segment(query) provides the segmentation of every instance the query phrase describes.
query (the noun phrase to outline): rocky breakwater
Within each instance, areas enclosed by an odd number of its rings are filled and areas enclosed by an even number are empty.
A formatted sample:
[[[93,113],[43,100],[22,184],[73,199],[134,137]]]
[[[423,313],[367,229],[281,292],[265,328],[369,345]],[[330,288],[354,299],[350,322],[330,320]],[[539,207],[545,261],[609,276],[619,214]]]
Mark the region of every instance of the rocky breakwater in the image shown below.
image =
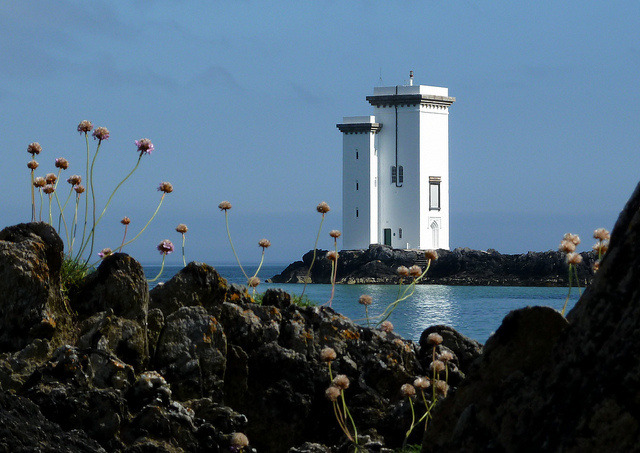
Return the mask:
[[[515,255],[501,254],[495,250],[483,251],[460,248],[452,251],[437,249],[439,259],[432,263],[428,273],[421,283],[428,284],[457,285],[528,286],[568,286],[568,267],[564,254],[559,251],[537,252]],[[367,250],[344,250],[340,252],[337,267],[336,282],[344,284],[397,284],[399,279],[397,272],[399,266],[409,267],[416,264],[425,269],[427,264],[422,250],[401,250],[382,245],[371,245]],[[268,280],[276,283],[304,283],[311,265],[310,283],[330,283],[331,273],[331,263],[326,257],[327,251],[318,249],[313,267],[313,251],[306,253],[301,260],[291,264],[280,274]],[[597,258],[595,252],[582,252],[583,262],[577,266],[581,286],[586,286],[593,279],[593,264]]]
[[[244,286],[229,285],[210,265],[191,262],[168,282],[149,291],[142,266],[127,254],[117,253],[105,258],[97,269],[67,293],[61,286],[62,243],[52,228],[41,222],[7,227],[0,234],[0,452],[249,452],[347,452],[352,447],[339,427],[332,404],[324,395],[331,381],[328,364],[320,360],[323,348],[332,348],[337,355],[331,364],[332,373],[347,375],[351,385],[345,391],[346,403],[357,426],[360,451],[388,451],[401,445],[411,421],[411,408],[400,392],[401,386],[430,372],[434,346],[406,341],[390,331],[360,326],[327,307],[303,307],[293,304],[288,294],[273,289],[265,293],[260,306],[253,301]],[[464,368],[480,355],[481,345],[441,325],[429,329],[445,338],[435,353],[450,352],[448,379],[451,391],[464,380]],[[419,444],[422,434],[417,428],[410,441]]]

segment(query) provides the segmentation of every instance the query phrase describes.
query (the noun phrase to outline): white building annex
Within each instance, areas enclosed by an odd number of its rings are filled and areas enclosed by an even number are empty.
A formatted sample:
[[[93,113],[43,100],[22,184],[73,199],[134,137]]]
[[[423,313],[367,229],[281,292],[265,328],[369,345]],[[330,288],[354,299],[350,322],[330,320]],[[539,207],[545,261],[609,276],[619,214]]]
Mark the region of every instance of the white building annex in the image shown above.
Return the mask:
[[[448,121],[449,107],[456,99],[448,96],[448,88],[413,84],[413,71],[411,71],[409,84],[389,87],[375,87],[373,95],[366,98],[373,107],[373,116],[345,117],[337,127],[343,134],[343,250],[367,249],[370,244],[384,244],[403,249],[449,249],[449,164]]]

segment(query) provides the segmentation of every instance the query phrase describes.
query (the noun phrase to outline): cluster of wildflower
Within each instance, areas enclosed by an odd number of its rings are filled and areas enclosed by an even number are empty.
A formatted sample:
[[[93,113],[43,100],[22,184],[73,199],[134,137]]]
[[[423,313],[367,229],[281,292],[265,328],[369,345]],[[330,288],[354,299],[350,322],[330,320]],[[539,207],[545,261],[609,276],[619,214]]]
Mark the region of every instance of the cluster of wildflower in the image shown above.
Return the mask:
[[[593,237],[599,241],[593,246],[593,250],[597,252],[598,258],[594,264],[594,271],[598,271],[602,257],[608,249],[609,245],[610,235],[609,231],[603,228],[599,228],[594,231]]]
[[[358,435],[356,426],[346,403],[344,392],[350,385],[350,380],[345,374],[339,374],[333,377],[331,368],[331,364],[337,357],[336,351],[329,347],[326,347],[321,350],[320,359],[328,364],[329,377],[331,382],[330,386],[326,389],[325,394],[326,398],[332,402],[336,418],[341,429],[347,438],[357,447],[358,442]]]
[[[261,259],[257,269],[253,276],[249,277],[242,265],[236,252],[231,236],[229,226],[229,218],[228,211],[233,207],[229,201],[223,201],[219,203],[218,208],[225,213],[226,228],[229,241],[235,258],[247,281],[247,286],[253,289],[252,297],[255,296],[256,287],[260,284],[260,279],[258,278],[258,274],[264,262],[265,250],[271,246],[271,242],[267,239],[264,238],[258,241],[258,246],[262,248]]]
[[[582,263],[583,259],[581,255],[576,252],[576,248],[581,242],[578,235],[570,233],[566,233],[560,243],[559,250],[565,254],[565,259],[568,264],[569,278],[569,288],[567,297],[565,300],[561,313],[564,317],[565,310],[570,297],[573,279],[575,279],[579,292],[580,290],[577,269],[578,264]]]
[[[438,400],[447,396],[449,389],[448,378],[449,362],[453,360],[453,354],[447,350],[443,350],[441,346],[443,340],[442,336],[435,332],[427,335],[427,344],[432,346],[432,360],[429,368],[431,372],[431,377],[421,376],[416,377],[413,384],[403,384],[400,390],[402,395],[408,399],[412,415],[412,422],[406,433],[404,443],[405,448],[411,433],[416,426],[424,421],[424,430],[427,430],[429,419],[432,418],[432,412]],[[416,422],[416,416],[412,398],[415,397],[418,390],[424,406],[424,413]],[[430,396],[427,397],[428,390],[431,389]],[[441,377],[444,372],[444,379]]]

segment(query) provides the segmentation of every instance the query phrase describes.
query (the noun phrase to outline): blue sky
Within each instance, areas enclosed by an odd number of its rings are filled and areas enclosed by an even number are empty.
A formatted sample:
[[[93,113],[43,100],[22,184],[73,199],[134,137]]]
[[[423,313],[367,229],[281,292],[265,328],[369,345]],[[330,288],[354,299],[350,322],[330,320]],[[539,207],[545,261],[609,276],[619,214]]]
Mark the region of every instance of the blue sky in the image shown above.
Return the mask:
[[[130,234],[135,234],[151,216],[161,196],[155,189],[162,180],[171,182],[176,190],[167,196],[155,220],[137,241],[125,249],[143,263],[161,262],[155,246],[166,237],[180,244],[177,223],[188,224],[186,257],[215,265],[234,261],[218,203],[228,199],[233,205],[229,218],[233,241],[243,262],[258,262],[260,238],[271,239],[266,262],[287,264],[313,247],[320,221],[315,205],[324,200],[333,208],[326,216],[319,247],[331,248],[330,229],[341,229],[341,135],[335,126],[345,116],[373,114],[365,98],[379,85],[405,84],[412,69],[417,84],[445,86],[457,100],[450,112],[451,247],[493,248],[505,254],[555,249],[565,231],[582,235],[585,250],[592,246],[591,233],[597,227],[611,228],[639,179],[640,70],[639,1],[594,2],[428,1],[223,2],[210,1],[163,1],[112,2],[100,1],[0,1],[0,145],[3,161],[0,183],[3,226],[31,220],[27,145],[35,140],[43,146],[36,175],[52,171],[55,157],[66,157],[72,164],[65,174],[84,173],[85,146],[75,127],[84,118],[109,129],[112,137],[103,144],[96,164],[95,179],[99,206],[103,206],[112,189],[134,167],[137,157],[134,140],[149,137],[156,147],[118,192],[99,226],[96,248],[118,246],[123,230],[119,220],[126,215],[132,219]],[[167,264],[180,264],[179,252],[168,256]]]

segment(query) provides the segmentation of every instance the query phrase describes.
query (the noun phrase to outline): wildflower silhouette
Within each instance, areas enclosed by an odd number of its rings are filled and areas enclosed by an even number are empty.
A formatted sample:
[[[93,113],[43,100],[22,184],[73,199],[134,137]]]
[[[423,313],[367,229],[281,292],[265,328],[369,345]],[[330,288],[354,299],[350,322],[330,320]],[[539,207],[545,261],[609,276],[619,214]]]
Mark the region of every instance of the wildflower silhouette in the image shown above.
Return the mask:
[[[321,232],[323,223],[325,218],[325,214],[330,211],[330,207],[327,203],[323,201],[317,205],[316,209],[322,216],[319,229],[316,240],[314,246],[313,253],[313,257],[305,278],[303,290],[300,296],[301,300],[304,295],[311,273],[312,268],[315,262],[318,242]]]
[[[161,268],[158,274],[154,279],[148,280],[148,282],[155,282],[161,275],[163,271],[166,255],[174,251],[174,246],[170,240],[166,239],[161,242],[157,247],[158,251],[162,254],[162,261]]]
[[[397,269],[397,272],[400,277],[398,295],[395,301],[388,305],[384,311],[379,315],[373,318],[379,320],[377,324],[378,326],[387,319],[397,307],[399,303],[414,295],[416,284],[422,280],[428,272],[433,261],[437,260],[438,256],[436,250],[428,250],[424,253],[427,260],[427,265],[424,271],[419,266],[415,265],[408,268],[401,266]],[[408,276],[413,277],[412,282],[402,291],[403,278]]]
[[[35,194],[34,171],[38,166],[38,164],[35,160],[35,156],[39,154],[42,150],[41,144],[34,142],[29,144],[27,148],[27,153],[31,154],[32,158],[28,165],[31,170],[31,185],[32,207],[32,221],[36,222]]]
[[[599,241],[593,246],[593,250],[598,253],[598,258],[594,264],[594,271],[598,271],[602,257],[608,249],[610,237],[609,231],[603,228],[599,228],[594,231],[593,237]]]
[[[329,375],[331,385],[325,390],[325,395],[332,403],[336,418],[341,429],[345,435],[354,445],[356,451],[358,451],[358,435],[356,426],[346,403],[344,392],[350,385],[350,381],[346,375],[340,374],[333,378],[331,366],[332,361],[336,359],[337,355],[332,348],[324,347],[320,355],[321,360],[327,362]],[[353,435],[346,422],[349,421],[353,431]]]
[[[372,296],[362,294],[359,298],[358,302],[365,307],[365,314],[368,328],[369,327],[371,327],[370,322],[368,310],[368,306],[372,304]]]
[[[185,234],[188,230],[187,226],[184,224],[179,224],[176,228],[177,232],[181,233],[182,237],[182,250],[183,266],[185,266],[186,268],[185,249]]]
[[[218,206],[219,209],[225,213],[225,220],[227,233],[228,237],[233,253],[240,268],[248,282],[249,278],[247,274],[241,264],[238,256],[236,252],[231,238],[229,226],[228,216],[228,212],[232,207],[231,203],[227,201],[222,201]]]
[[[336,280],[337,269],[337,265],[339,254],[335,251],[329,251],[325,257],[331,262],[331,273],[330,277],[331,285],[332,289],[330,298],[328,302],[327,302],[330,308],[334,297]]]
[[[255,297],[255,288],[259,285],[260,281],[257,276],[263,264],[264,260],[265,252],[266,248],[268,248],[272,245],[268,239],[261,239],[257,244],[262,248],[261,259],[257,269],[255,273],[252,277],[248,279],[248,284],[253,290],[253,294]]]
[[[136,236],[130,240],[121,245],[120,248],[132,243],[143,233],[153,220],[157,214],[162,204],[166,194],[173,192],[173,187],[171,183],[167,182],[161,182],[157,190],[163,193],[156,209],[153,214],[148,221]]]
[[[576,284],[580,293],[579,281],[577,271],[577,265],[582,262],[582,256],[575,252],[576,248],[580,243],[580,239],[579,236],[571,233],[565,233],[558,249],[565,254],[565,258],[568,264],[569,280],[569,285],[568,294],[565,300],[561,313],[564,316],[571,293],[572,285],[572,281],[575,275]]]
[[[121,252],[126,240],[127,230],[128,232],[128,226],[131,222],[129,217],[126,216],[120,221],[123,226],[124,224],[124,230],[123,239],[120,247],[119,248],[119,252]]]

